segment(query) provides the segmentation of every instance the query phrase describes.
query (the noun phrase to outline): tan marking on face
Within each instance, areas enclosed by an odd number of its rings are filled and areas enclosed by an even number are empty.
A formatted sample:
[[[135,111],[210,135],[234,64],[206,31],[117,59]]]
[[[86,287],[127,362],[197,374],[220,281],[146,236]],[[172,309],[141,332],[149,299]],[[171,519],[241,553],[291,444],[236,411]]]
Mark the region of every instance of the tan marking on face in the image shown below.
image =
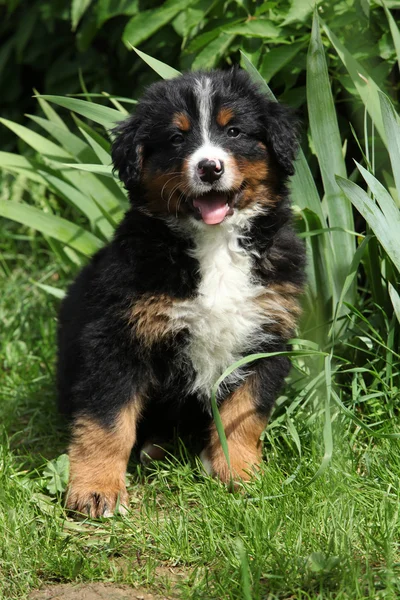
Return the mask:
[[[169,334],[175,333],[182,329],[178,324],[173,322],[170,316],[173,305],[173,299],[169,296],[165,294],[159,295],[146,295],[136,301],[129,313],[129,324],[134,328],[135,334],[142,345],[147,349],[151,348],[154,344],[158,343]]]
[[[233,479],[249,480],[254,472],[258,470],[262,457],[262,445],[259,438],[267,424],[267,417],[259,414],[256,408],[253,385],[250,378],[245,381],[241,387],[234,392],[224,401],[219,409],[227,440]],[[210,432],[210,441],[205,451],[205,457],[211,464],[213,474],[224,482],[229,484],[230,478],[230,473],[215,425],[212,424]]]
[[[120,411],[113,425],[109,428],[103,426],[90,417],[78,417],[73,426],[72,439],[69,449],[70,472],[66,504],[68,509],[96,518],[106,514],[112,514],[118,501],[122,508],[128,506],[128,496],[125,483],[125,476],[127,465],[131,450],[136,440],[136,427],[141,414],[142,400],[137,396]]]
[[[268,167],[266,159],[251,161],[240,157],[237,161],[238,168],[246,185],[241,195],[238,205],[238,209],[248,208],[256,205],[273,207],[279,202],[280,197],[273,192],[275,182],[274,174]]]
[[[219,112],[216,119],[217,123],[222,127],[225,127],[233,117],[234,115],[233,109],[229,107],[222,107]]]
[[[158,171],[154,172],[146,166],[143,168],[142,181],[145,188],[147,204],[147,210],[153,214],[168,216],[170,215],[178,217],[180,215],[186,215],[189,210],[184,198],[184,192],[187,188],[184,172],[179,170],[162,172]]]
[[[294,335],[295,329],[301,313],[301,309],[298,298],[303,291],[300,287],[290,283],[274,283],[265,288],[265,293],[259,296],[254,300],[260,307],[265,315],[271,318],[272,324],[267,325],[268,330],[288,339]]]
[[[191,124],[189,118],[185,113],[180,112],[174,114],[172,122],[175,125],[182,131],[189,131],[191,127]]]

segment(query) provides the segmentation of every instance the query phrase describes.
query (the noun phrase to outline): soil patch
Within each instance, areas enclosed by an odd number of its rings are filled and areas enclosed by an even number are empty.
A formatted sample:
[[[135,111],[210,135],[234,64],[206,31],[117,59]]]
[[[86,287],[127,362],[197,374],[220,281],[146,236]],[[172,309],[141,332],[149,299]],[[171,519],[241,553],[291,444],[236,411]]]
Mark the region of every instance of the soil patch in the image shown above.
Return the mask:
[[[175,600],[175,598],[157,595],[155,595],[142,588],[132,588],[128,586],[96,583],[90,584],[64,584],[50,585],[40,590],[35,591],[29,596],[29,600]]]

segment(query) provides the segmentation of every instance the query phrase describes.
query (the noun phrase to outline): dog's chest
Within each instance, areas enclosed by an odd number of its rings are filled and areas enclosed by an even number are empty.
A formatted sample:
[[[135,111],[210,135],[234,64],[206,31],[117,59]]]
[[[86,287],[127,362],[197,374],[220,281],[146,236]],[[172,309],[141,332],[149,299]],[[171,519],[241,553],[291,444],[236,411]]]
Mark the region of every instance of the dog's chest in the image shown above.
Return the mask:
[[[192,253],[199,263],[200,281],[196,297],[177,304],[173,310],[173,318],[189,330],[189,341],[184,350],[186,356],[192,363],[195,373],[195,378],[192,389],[208,396],[213,385],[227,367],[248,352],[253,342],[262,335],[263,316],[256,299],[262,292],[262,287],[254,282],[251,271],[252,259],[240,246],[237,232],[218,227],[199,231],[195,237],[195,248]]]

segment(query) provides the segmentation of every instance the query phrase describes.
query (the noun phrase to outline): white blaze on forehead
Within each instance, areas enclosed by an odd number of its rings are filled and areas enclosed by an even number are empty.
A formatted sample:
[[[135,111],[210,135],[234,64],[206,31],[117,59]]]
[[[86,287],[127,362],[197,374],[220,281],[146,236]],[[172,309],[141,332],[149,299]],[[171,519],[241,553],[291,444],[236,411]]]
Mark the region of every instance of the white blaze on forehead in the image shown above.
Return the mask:
[[[207,77],[202,77],[196,81],[197,102],[199,111],[199,118],[200,126],[204,143],[209,142],[209,132],[211,123],[212,103],[212,95],[213,95],[211,79]]]
[[[189,172],[189,181],[193,192],[201,194],[212,189],[219,191],[223,191],[230,190],[234,182],[234,176],[232,172],[233,165],[229,155],[223,148],[213,144],[210,140],[210,135],[212,111],[212,103],[213,97],[212,82],[210,78],[206,76],[201,76],[196,82],[195,90],[196,94],[196,99],[199,112],[199,124],[202,140],[201,146],[191,154],[188,160]],[[201,182],[198,173],[198,164],[202,159],[214,160],[216,164],[224,162],[224,173],[219,181],[213,185]]]

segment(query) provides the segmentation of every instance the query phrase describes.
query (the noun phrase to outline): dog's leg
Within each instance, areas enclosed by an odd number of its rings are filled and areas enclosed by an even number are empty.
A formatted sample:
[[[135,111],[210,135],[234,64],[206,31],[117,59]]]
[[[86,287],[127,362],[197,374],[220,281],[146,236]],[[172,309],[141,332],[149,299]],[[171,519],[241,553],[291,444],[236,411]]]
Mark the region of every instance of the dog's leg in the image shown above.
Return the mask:
[[[263,359],[256,364],[254,372],[248,377],[244,383],[222,402],[219,410],[228,445],[231,470],[233,479],[249,480],[258,469],[262,459],[262,444],[260,436],[266,426],[277,393],[288,371],[288,360],[279,356],[279,358]],[[221,445],[216,427],[214,423],[210,426],[210,435],[209,442],[200,457],[207,472],[227,483],[231,480],[227,462]]]
[[[119,503],[120,512],[125,512],[128,502],[128,498],[125,482],[125,474],[130,453],[136,439],[136,429],[142,406],[141,398],[136,398],[120,409],[110,425],[105,425],[100,423],[92,417],[84,416],[77,416],[73,424],[72,439],[69,450],[70,466],[70,477],[67,494],[66,505],[68,509],[96,518],[102,516],[111,516]]]

